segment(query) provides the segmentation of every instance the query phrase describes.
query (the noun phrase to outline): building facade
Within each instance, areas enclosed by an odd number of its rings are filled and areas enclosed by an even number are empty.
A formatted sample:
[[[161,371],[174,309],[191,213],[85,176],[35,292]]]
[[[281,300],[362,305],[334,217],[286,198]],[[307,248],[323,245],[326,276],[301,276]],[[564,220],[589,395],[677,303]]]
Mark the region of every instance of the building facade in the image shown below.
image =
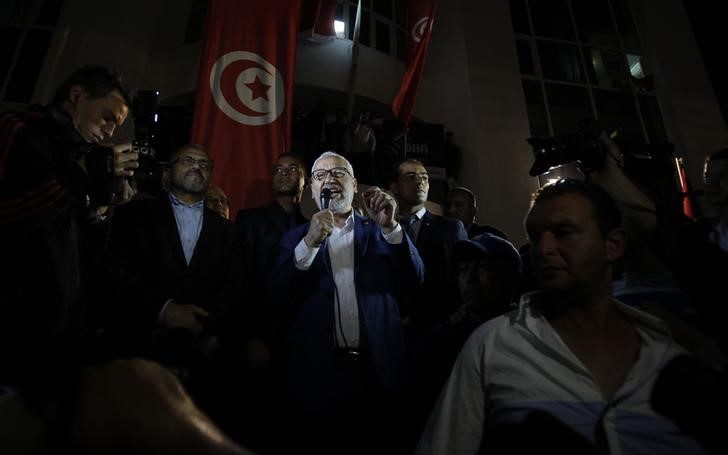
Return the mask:
[[[519,245],[525,241],[522,225],[531,194],[541,181],[527,174],[534,157],[526,139],[532,136],[550,136],[574,133],[580,118],[593,117],[626,136],[646,142],[670,141],[684,161],[689,180],[699,189],[703,156],[728,144],[728,129],[721,113],[681,0],[593,0],[589,2],[522,0],[455,0],[440,2],[414,115],[425,122],[438,123],[454,133],[464,161],[459,183],[472,189],[479,200],[478,222],[499,227]],[[91,63],[108,64],[124,74],[132,90],[159,90],[163,104],[190,105],[195,94],[206,0],[132,0],[104,4],[78,0],[14,0],[0,7],[0,109],[23,109],[31,102],[49,102],[57,85],[76,67]],[[354,89],[357,96],[389,107],[404,70],[403,55],[404,15],[401,1],[364,0],[363,30]],[[351,78],[353,2],[340,2],[338,16],[346,25],[341,38],[321,44],[300,38],[295,81],[304,101],[304,89],[316,88],[345,100]],[[133,137],[133,124],[129,121],[120,132],[119,141]]]

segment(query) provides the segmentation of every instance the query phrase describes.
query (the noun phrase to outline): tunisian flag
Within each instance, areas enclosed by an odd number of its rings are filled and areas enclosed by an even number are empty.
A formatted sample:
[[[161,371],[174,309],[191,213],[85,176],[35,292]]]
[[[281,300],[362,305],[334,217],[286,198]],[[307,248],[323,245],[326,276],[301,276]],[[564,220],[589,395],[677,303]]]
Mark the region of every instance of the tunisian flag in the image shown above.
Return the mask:
[[[280,154],[289,151],[297,39],[301,0],[210,0],[204,43],[199,72],[194,116],[191,135],[192,141],[204,146],[214,161],[213,182],[221,187],[229,196],[231,213],[234,217],[238,209],[260,206],[270,202],[270,184],[272,167]]]
[[[430,40],[437,0],[407,0],[407,46],[408,50],[407,65],[400,88],[393,101],[392,109],[396,118],[406,124],[409,122],[413,109],[419,84],[422,78],[426,54]]]

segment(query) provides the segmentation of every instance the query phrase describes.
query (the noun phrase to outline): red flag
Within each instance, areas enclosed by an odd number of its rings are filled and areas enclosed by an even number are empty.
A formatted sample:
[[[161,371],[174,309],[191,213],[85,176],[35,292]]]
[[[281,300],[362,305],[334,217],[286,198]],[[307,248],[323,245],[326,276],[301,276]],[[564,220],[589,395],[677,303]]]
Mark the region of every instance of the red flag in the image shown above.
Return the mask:
[[[312,29],[309,41],[324,42],[330,41],[336,38],[336,33],[334,23],[336,14],[337,4],[337,0],[303,0],[301,16],[301,27],[304,29]]]
[[[407,65],[400,88],[393,101],[392,109],[395,116],[405,124],[409,122],[412,112],[419,84],[422,78],[425,59],[430,40],[437,0],[408,0],[407,7],[407,28],[408,54]]]
[[[271,200],[270,187],[271,169],[279,154],[289,151],[298,25],[301,0],[210,0],[207,24],[201,60],[191,137],[192,141],[205,146],[214,162],[213,181],[228,194],[232,215],[239,209],[263,205]]]

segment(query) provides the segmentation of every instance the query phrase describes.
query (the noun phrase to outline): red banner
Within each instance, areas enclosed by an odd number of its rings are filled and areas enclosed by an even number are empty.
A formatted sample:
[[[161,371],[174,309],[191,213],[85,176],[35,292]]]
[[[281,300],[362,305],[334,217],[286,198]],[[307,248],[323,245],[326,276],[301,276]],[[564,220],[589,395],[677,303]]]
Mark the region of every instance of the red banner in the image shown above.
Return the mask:
[[[325,42],[330,41],[336,38],[336,34],[334,24],[336,14],[337,4],[337,0],[303,0],[303,4],[301,14],[301,25],[302,29],[311,29],[311,34],[310,41],[321,42]]]
[[[270,184],[272,167],[279,154],[290,151],[290,131],[299,15],[301,4],[300,0],[210,0],[198,80],[194,116],[191,135],[192,141],[205,146],[214,162],[213,181],[228,194],[232,217],[239,209],[264,205],[271,201]]]
[[[393,101],[393,112],[396,117],[405,124],[409,122],[413,109],[419,84],[422,78],[426,54],[430,40],[437,0],[407,0],[407,32],[408,54],[407,65],[400,88]]]

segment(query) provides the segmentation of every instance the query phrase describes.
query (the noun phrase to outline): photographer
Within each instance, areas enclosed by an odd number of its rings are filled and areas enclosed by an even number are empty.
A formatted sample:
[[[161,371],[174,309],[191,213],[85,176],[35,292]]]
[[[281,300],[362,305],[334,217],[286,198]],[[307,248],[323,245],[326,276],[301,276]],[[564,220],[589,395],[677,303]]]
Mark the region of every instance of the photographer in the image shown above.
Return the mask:
[[[129,152],[130,144],[102,147],[127,117],[130,101],[129,91],[119,74],[99,65],[80,68],[64,81],[50,106],[33,106],[27,114],[3,114],[0,118],[0,286],[3,293],[0,305],[0,434],[1,453],[59,451],[68,446],[89,452],[109,450],[145,451],[175,442],[199,448],[212,446],[199,442],[211,437],[226,441],[180,391],[171,377],[157,366],[140,360],[112,361],[98,348],[99,340],[85,329],[86,301],[103,302],[103,295],[90,295],[89,269],[100,245],[93,244],[89,220],[105,212],[104,207],[128,201],[134,194],[128,181],[137,166],[137,154]],[[165,428],[145,420],[160,415],[166,416]],[[212,429],[212,434],[200,431],[203,427]],[[184,430],[185,439],[175,434]]]

